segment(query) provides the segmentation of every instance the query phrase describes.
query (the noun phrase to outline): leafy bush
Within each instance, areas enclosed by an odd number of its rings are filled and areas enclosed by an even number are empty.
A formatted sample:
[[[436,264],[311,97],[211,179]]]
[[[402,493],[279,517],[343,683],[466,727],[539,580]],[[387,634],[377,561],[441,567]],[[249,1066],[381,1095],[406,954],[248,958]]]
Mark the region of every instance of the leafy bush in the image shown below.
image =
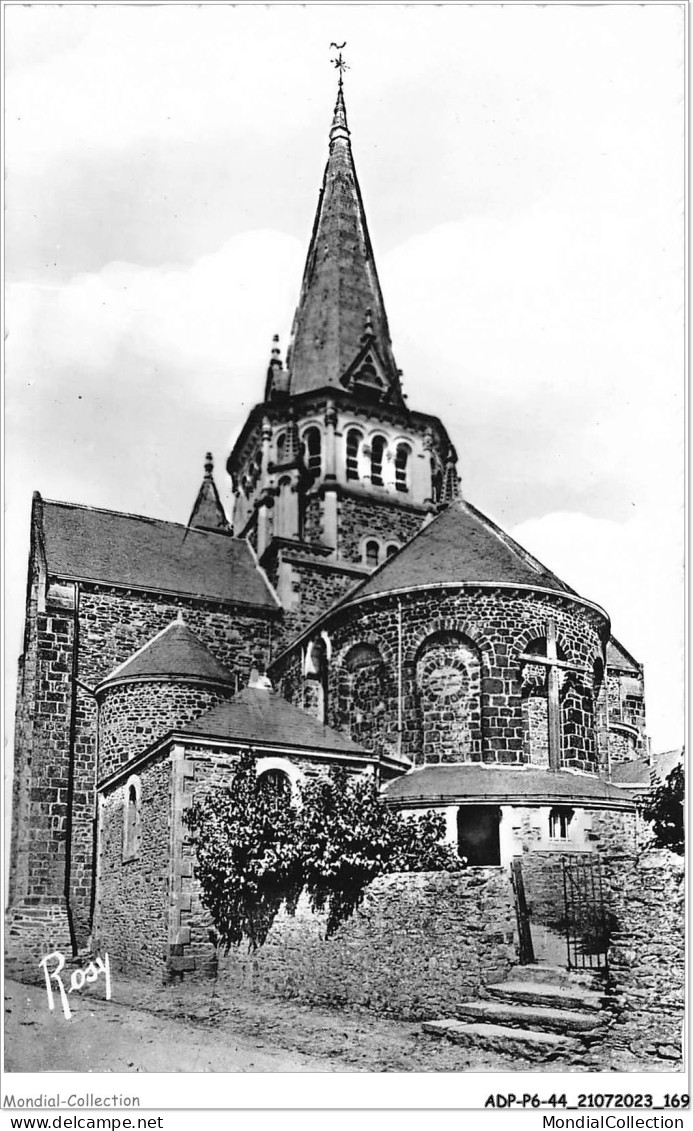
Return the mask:
[[[379,874],[404,871],[458,871],[464,866],[453,848],[440,842],[444,834],[444,817],[430,812],[418,818],[404,817],[387,807],[372,780],[360,777],[350,780],[342,768],[308,782],[301,790],[301,805],[268,795],[257,777],[253,755],[244,754],[235,768],[229,786],[201,796],[183,816],[194,837],[203,904],[211,913],[218,942],[227,949],[247,938],[252,948],[261,946],[283,902],[292,914],[302,890],[306,889],[314,910],[327,909],[326,937],[332,935],[361,902],[365,887]]]
[[[219,942],[227,949],[247,936],[256,947],[264,941],[276,914],[285,898],[297,897],[301,889],[301,864],[295,835],[296,809],[289,803],[277,807],[270,795],[258,783],[253,755],[243,754],[227,787],[210,792],[195,802],[184,814],[184,820],[194,837],[197,856],[197,875],[202,887],[204,905],[211,913]]]
[[[642,812],[645,818],[653,823],[654,838],[656,846],[667,848],[681,856],[684,852],[684,794],[685,778],[683,765],[678,765],[671,771],[664,782],[652,789],[644,799]]]

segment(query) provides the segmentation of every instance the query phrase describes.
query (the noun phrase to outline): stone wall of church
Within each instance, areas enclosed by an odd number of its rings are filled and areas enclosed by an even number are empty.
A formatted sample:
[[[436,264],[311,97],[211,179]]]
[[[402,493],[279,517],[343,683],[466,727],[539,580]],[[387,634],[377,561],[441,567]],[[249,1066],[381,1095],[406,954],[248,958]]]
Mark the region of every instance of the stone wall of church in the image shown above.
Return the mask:
[[[421,529],[425,516],[420,510],[398,506],[384,501],[380,503],[369,495],[363,499],[350,495],[342,495],[338,502],[338,522],[339,556],[349,561],[364,562],[364,542],[370,537],[378,541],[381,548],[380,564],[384,560],[387,545],[396,544],[401,547]]]
[[[174,747],[173,758],[172,821],[173,833],[170,841],[173,853],[169,929],[170,945],[166,964],[167,977],[177,977],[190,972],[209,973],[216,965],[215,953],[209,942],[210,919],[200,900],[200,886],[194,876],[194,844],[184,825],[183,814],[193,801],[210,791],[227,785],[237,759],[237,753],[213,747]],[[268,767],[283,769],[295,787],[301,782],[314,778],[325,770],[324,762],[306,756],[292,755],[291,759],[258,755],[259,772]],[[372,774],[372,767],[352,765],[349,772]],[[143,769],[143,779],[149,771]]]
[[[607,672],[605,702],[604,707],[609,736],[609,757],[612,763],[627,761],[647,755],[646,725],[644,687],[644,680],[642,675],[610,668]],[[625,728],[634,728],[634,734],[620,728],[619,723]]]
[[[230,672],[239,676],[239,687],[244,686],[256,657],[266,655],[272,631],[270,620],[265,616],[242,613],[206,602],[169,599],[154,594],[128,593],[81,585],[79,603],[79,654],[78,679],[92,687],[175,619],[181,608],[189,627]],[[86,940],[89,929],[89,912],[92,884],[93,822],[95,810],[96,726],[95,700],[80,692],[75,731],[75,800],[72,837],[71,886],[73,897],[73,915],[81,938]]]
[[[65,843],[70,840],[70,903],[76,942],[85,946],[89,936],[94,865],[97,703],[88,689],[97,685],[102,679],[184,611],[186,622],[219,660],[239,677],[239,686],[244,686],[256,656],[266,657],[271,649],[272,617],[261,611],[256,615],[201,601],[169,598],[153,594],[126,592],[80,583],[77,598],[74,583],[51,583],[47,590],[45,612],[38,612],[36,582],[29,596],[15,757],[18,796],[12,867],[13,900],[52,896],[62,901],[65,888]]]
[[[22,798],[14,818],[19,824],[15,837],[11,882],[14,899],[55,897],[62,901],[64,884],[65,854],[70,796],[75,787],[70,777],[69,760],[73,703],[72,662],[74,631],[74,618],[63,607],[47,605],[45,612],[37,612],[29,633],[29,646],[23,684],[24,704],[16,737],[15,775]]]
[[[244,946],[219,959],[219,980],[229,993],[236,988],[271,997],[295,998],[307,1002],[358,1006],[402,1018],[425,1018],[448,1013],[453,1002],[475,994],[486,985],[503,979],[516,959],[515,916],[511,886],[506,872],[499,869],[479,869],[464,873],[397,874],[379,878],[367,888],[362,905],[331,939],[325,940],[325,915],[313,913],[303,896],[294,917],[280,911],[262,948],[249,954]]]
[[[123,782],[101,795],[97,893],[94,921],[95,947],[102,953],[108,953],[115,969],[161,975],[168,954],[171,883],[171,823],[171,766],[168,756],[158,755],[139,776],[140,785],[138,850],[132,859],[124,859],[124,827],[127,783]]]
[[[615,1017],[609,1040],[611,1047],[622,1050],[624,1070],[646,1062],[661,1071],[681,1069],[685,1001],[685,885],[684,858],[664,850],[652,850],[626,861],[622,856],[604,857],[609,883],[608,902],[618,922],[609,953],[609,1005]]]
[[[531,642],[545,637],[547,618],[554,618],[561,650],[578,671],[564,680],[561,706],[563,767],[595,772],[598,764],[591,678],[594,660],[602,651],[603,619],[598,612],[545,595],[486,590],[432,590],[369,601],[338,613],[324,626],[331,640],[332,656],[326,672],[328,724],[354,735],[362,732],[397,734],[401,716],[401,751],[417,765],[434,763],[441,760],[522,763],[535,757],[527,743],[521,688],[522,654]],[[349,655],[358,644],[376,649],[386,674],[380,697],[371,696],[374,707],[358,702],[357,687],[351,696],[343,694]],[[296,687],[299,681],[296,655],[287,654],[276,667],[275,676]],[[421,659],[446,647],[453,650],[430,669]]]
[[[99,706],[98,727],[99,732],[98,751],[99,757],[98,780],[102,780],[140,753],[169,730],[186,724],[201,716],[204,712],[233,694],[233,689],[217,685],[212,687],[197,683],[168,680],[133,682],[105,689]]]

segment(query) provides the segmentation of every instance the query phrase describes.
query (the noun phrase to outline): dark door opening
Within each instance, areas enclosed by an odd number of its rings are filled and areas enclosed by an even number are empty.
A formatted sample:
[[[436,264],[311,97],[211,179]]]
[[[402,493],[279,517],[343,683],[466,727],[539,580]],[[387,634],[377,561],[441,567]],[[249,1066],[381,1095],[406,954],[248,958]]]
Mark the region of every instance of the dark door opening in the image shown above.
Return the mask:
[[[457,818],[458,844],[459,854],[467,858],[469,866],[500,866],[500,846],[499,827],[501,814],[499,806],[475,805],[459,806]]]

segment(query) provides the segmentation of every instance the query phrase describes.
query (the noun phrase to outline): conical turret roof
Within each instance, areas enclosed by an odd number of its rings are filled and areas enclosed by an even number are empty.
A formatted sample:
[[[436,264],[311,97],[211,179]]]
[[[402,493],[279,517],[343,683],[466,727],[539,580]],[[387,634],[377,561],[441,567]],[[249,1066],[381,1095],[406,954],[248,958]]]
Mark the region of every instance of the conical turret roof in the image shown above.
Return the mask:
[[[115,683],[154,679],[176,679],[233,685],[234,677],[212,654],[180,617],[156,635],[126,661],[111,672],[100,684],[97,691]]]
[[[208,452],[205,459],[203,480],[194,505],[188,524],[189,528],[231,533],[230,527],[213,477],[213,461],[212,454]]]
[[[379,399],[402,405],[399,377],[392,351],[388,324],[352,154],[343,90],[340,83],[330,134],[329,154],[321,191],[287,358],[291,395],[343,384],[341,380],[368,347],[374,352],[367,362],[379,371]]]

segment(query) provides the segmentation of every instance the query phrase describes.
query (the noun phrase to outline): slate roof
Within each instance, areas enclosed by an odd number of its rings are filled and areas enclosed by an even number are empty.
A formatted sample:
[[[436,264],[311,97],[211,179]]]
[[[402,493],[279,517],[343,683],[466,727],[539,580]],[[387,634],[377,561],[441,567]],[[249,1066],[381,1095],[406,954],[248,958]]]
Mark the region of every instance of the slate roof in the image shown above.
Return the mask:
[[[206,599],[267,609],[278,608],[278,603],[247,542],[225,534],[189,528],[179,524],[115,511],[41,499],[35,500],[35,508],[42,512],[42,532],[49,575],[68,580],[79,580]]]
[[[363,758],[372,756],[362,747],[343,734],[320,723],[309,713],[287,702],[277,692],[249,686],[226,702],[213,708],[179,732],[199,738],[234,740],[265,746],[295,747],[316,752],[327,751]]]
[[[573,804],[591,807],[617,807],[630,808],[632,803],[628,794],[592,775],[522,766],[513,768],[474,764],[452,764],[424,767],[410,772],[388,784],[383,791],[386,800],[404,805],[417,803],[426,804],[459,804],[467,801],[480,803]]]
[[[393,557],[389,559],[359,587],[351,591],[342,601],[343,606],[361,597],[409,589],[416,586],[432,586],[445,583],[501,583],[545,588],[572,595],[576,593],[472,505],[460,499],[442,511]]]
[[[188,527],[219,532],[230,533],[230,527],[212,474],[213,468],[213,461],[211,453],[207,453],[205,464],[205,474],[188,523]]]
[[[607,667],[634,672],[632,673],[639,675],[641,671],[640,666],[634,658],[616,638],[612,636],[609,641],[607,646],[606,657]]]
[[[179,618],[156,635],[130,658],[111,672],[100,684],[100,688],[115,682],[156,678],[192,678],[214,683],[234,684],[234,676],[221,664],[183,621]]]
[[[382,360],[392,399],[402,405],[398,373],[393,355],[388,324],[352,154],[342,89],[340,87],[330,135],[330,150],[321,190],[287,357],[291,394],[295,395],[331,385],[340,387],[340,380],[361,351],[367,311],[371,312],[373,339]]]
[[[644,758],[634,759],[634,760],[614,765],[611,771],[611,779],[614,784],[621,786],[649,788],[651,775],[651,767],[648,759]]]

